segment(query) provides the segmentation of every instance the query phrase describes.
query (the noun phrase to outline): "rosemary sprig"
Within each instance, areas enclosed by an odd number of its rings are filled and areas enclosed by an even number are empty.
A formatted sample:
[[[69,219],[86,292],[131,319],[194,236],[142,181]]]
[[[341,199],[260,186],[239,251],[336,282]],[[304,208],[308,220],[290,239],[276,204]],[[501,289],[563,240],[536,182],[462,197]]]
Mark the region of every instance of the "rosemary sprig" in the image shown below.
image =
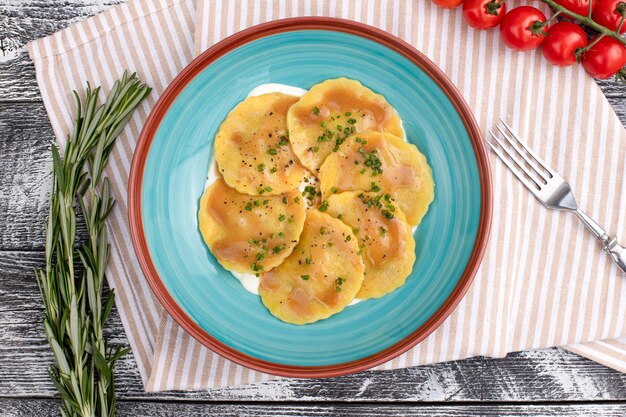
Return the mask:
[[[103,333],[103,328],[114,302],[114,291],[110,291],[108,298],[103,300],[103,288],[110,249],[105,221],[114,204],[108,181],[102,175],[116,138],[129,120],[133,111],[152,89],[140,83],[135,74],[130,75],[125,71],[120,80],[116,81],[104,104],[98,105],[100,87],[93,89],[87,84],[84,106],[75,90],[77,113],[72,132],[68,137],[63,159],[56,145],[52,145],[53,166],[51,198],[46,228],[45,269],[36,269],[35,274],[42,297],[45,310],[44,326],[46,335],[54,354],[56,364],[51,366],[50,374],[62,400],[61,415],[66,416],[113,416],[115,412],[115,395],[113,371],[116,360],[127,353],[127,349],[113,349],[108,346]],[[77,213],[75,201],[79,202],[88,232],[88,240],[75,249]],[[75,268],[79,259],[84,271],[79,273]]]

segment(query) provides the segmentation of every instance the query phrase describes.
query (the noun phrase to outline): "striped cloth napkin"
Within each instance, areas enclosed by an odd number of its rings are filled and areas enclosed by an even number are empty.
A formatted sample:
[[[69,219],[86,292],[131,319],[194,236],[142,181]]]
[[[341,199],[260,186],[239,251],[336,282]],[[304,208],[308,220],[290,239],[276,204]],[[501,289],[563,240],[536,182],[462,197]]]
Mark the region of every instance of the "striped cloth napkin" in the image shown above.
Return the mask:
[[[247,369],[218,356],[194,340],[166,314],[147,286],[134,254],[128,229],[126,190],[133,150],[144,122],[163,89],[192,58],[225,37],[247,27],[272,19],[308,15],[336,16],[377,26],[409,42],[439,65],[459,89],[474,112],[484,134],[500,116],[508,119],[547,161],[571,181],[581,206],[612,232],[626,238],[626,132],[595,82],[578,66],[562,70],[548,65],[539,52],[517,53],[505,48],[495,31],[475,31],[463,23],[460,10],[448,11],[436,8],[427,0],[310,0],[306,1],[232,0],[137,0],[108,9],[103,13],[29,45],[43,99],[57,139],[62,146],[74,113],[71,89],[82,91],[87,80],[108,90],[125,68],[133,70],[155,90],[133,116],[114,149],[107,172],[117,203],[109,222],[112,252],[107,274],[111,286],[117,290],[117,306],[147,391],[200,389],[264,381],[274,377]],[[513,351],[560,346],[626,373],[626,308],[626,282],[588,232],[570,214],[546,211],[493,156],[494,214],[491,239],[481,268],[466,297],[442,326],[418,346],[377,369],[392,369],[481,355],[499,357]]]

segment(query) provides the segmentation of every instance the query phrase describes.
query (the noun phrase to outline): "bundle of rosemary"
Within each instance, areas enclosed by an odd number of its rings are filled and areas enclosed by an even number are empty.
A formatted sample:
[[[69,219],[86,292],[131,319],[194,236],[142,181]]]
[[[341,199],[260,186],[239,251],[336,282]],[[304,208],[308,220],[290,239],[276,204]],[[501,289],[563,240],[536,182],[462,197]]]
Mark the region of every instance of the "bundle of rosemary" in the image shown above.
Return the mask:
[[[103,333],[103,328],[114,302],[113,291],[103,300],[105,272],[110,250],[105,221],[114,204],[108,181],[102,175],[116,138],[129,120],[133,111],[152,89],[140,83],[135,74],[130,75],[125,71],[121,79],[116,81],[104,104],[98,105],[100,87],[92,89],[88,83],[83,107],[78,94],[74,92],[78,109],[72,132],[68,137],[63,159],[56,145],[52,145],[53,166],[51,199],[46,228],[46,267],[35,271],[45,310],[44,326],[46,335],[54,354],[56,364],[50,367],[50,375],[62,399],[61,415],[66,416],[113,416],[115,411],[115,394],[113,370],[116,361],[126,353],[127,349],[113,349],[108,346]],[[77,200],[80,205],[88,233],[88,242],[76,242]]]

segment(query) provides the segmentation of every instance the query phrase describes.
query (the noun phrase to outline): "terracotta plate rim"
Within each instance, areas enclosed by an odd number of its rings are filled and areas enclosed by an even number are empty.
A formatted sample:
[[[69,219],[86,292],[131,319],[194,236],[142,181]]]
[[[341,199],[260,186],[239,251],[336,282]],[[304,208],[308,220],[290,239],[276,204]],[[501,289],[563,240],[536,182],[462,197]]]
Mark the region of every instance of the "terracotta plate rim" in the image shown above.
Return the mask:
[[[374,367],[395,358],[426,338],[450,315],[468,290],[480,265],[488,240],[491,225],[492,207],[492,190],[490,166],[480,130],[469,107],[459,92],[443,72],[423,54],[404,41],[379,29],[360,23],[342,19],[323,17],[298,17],[269,22],[248,28],[225,39],[208,49],[193,61],[177,76],[160,97],[150,114],[141,132],[132,161],[128,192],[128,211],[132,242],[142,270],[154,294],[171,316],[192,336],[211,350],[236,363],[255,370],[285,377],[318,378],[337,376],[358,372]],[[452,103],[464,124],[473,147],[480,176],[481,196],[480,218],[474,247],[463,273],[449,296],[434,314],[416,330],[398,343],[367,357],[344,363],[320,366],[298,366],[275,363],[256,358],[236,350],[213,337],[192,320],[179,306],[164,285],[150,256],[144,231],[141,210],[141,195],[144,172],[150,147],[160,124],[171,105],[186,86],[203,70],[218,58],[240,46],[260,38],[281,33],[301,30],[329,30],[356,35],[376,42],[400,54],[411,61],[435,81]]]

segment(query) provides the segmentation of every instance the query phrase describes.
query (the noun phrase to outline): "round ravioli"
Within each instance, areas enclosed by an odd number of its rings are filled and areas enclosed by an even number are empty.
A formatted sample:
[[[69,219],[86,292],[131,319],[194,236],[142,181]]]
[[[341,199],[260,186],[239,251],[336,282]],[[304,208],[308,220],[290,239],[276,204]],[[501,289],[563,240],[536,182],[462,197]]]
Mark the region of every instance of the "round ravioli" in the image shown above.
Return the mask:
[[[351,227],[358,241],[364,264],[364,281],[356,297],[360,299],[378,298],[402,286],[411,272],[415,261],[415,243],[410,226],[401,210],[396,207],[389,194],[353,191],[329,196],[327,203],[327,212]]]
[[[315,85],[306,93],[288,110],[288,123],[291,143],[294,151],[303,165],[315,173],[328,155],[338,148],[349,135],[370,129],[380,131],[387,131],[399,136],[403,136],[401,120],[392,106],[387,102],[383,96],[375,93],[357,81],[345,78],[338,78],[325,81]]]
[[[337,152],[333,152],[325,161],[319,171],[320,186],[323,199],[334,193],[345,191],[380,191],[390,194],[406,216],[408,222],[413,226],[419,224],[434,198],[434,184],[431,170],[424,155],[415,146],[404,141],[400,138],[385,132],[368,131],[349,137]]]
[[[217,132],[214,146],[216,159],[219,171],[228,185],[243,193],[251,195],[276,195],[296,189],[306,172],[293,153],[288,138],[286,119],[288,110],[299,98],[279,93],[272,93],[247,98],[231,111]]]
[[[305,206],[297,190],[278,196],[251,196],[240,193],[226,184],[220,177],[211,186],[206,189],[201,199],[198,214],[199,227],[206,243],[216,258],[226,269],[244,273],[258,273],[274,268],[287,258],[297,243],[305,221]]]
[[[261,274],[259,289],[259,293],[264,304],[274,316],[288,323],[297,324],[311,323],[326,318],[341,311],[354,299],[362,284],[364,268],[356,239],[353,235],[350,227],[333,217],[312,209],[307,211],[306,221],[299,242],[289,257],[274,270]]]

